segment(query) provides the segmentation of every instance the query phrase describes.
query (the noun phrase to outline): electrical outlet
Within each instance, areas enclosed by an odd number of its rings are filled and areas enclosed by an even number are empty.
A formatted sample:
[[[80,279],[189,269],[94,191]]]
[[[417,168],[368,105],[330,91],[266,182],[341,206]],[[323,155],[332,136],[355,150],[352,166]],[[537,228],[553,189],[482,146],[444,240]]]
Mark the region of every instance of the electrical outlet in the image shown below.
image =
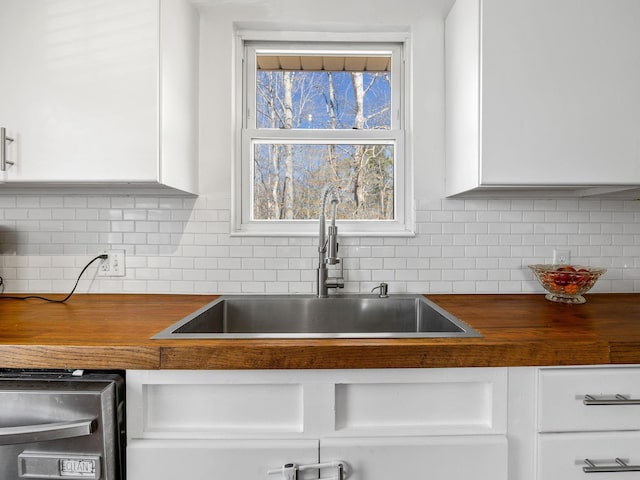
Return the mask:
[[[108,258],[101,263],[99,267],[99,276],[107,276],[111,277],[120,276],[125,276],[125,250],[108,250],[101,253],[108,255]]]
[[[555,265],[567,265],[571,263],[571,255],[570,250],[566,249],[553,249],[553,258],[552,263]]]

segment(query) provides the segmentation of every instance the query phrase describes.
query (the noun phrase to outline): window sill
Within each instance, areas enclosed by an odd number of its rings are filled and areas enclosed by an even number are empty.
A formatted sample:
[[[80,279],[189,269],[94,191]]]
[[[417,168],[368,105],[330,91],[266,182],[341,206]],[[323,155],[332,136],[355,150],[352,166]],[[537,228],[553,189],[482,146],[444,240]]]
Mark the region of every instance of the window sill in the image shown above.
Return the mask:
[[[319,225],[317,220],[294,225],[288,224],[281,224],[275,225],[269,222],[251,224],[233,228],[229,235],[240,237],[317,237],[319,233]],[[415,232],[413,228],[408,228],[404,225],[396,222],[391,222],[384,224],[381,222],[365,222],[358,224],[337,222],[338,231],[338,235],[342,237],[415,237]]]

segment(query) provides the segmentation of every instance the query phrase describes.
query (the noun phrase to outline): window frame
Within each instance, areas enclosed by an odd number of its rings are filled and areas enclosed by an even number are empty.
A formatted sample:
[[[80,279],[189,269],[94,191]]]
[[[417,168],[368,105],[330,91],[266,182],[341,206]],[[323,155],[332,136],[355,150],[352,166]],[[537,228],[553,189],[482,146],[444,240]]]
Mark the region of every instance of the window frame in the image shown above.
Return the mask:
[[[341,236],[414,236],[412,164],[409,149],[409,90],[407,53],[409,49],[409,36],[404,32],[352,33],[300,32],[237,30],[235,42],[235,108],[233,164],[232,168],[231,235],[264,236],[309,236],[318,234],[318,219],[300,220],[256,220],[252,218],[253,194],[253,142],[276,143],[282,142],[320,144],[330,142],[349,144],[393,143],[394,147],[394,220],[337,220]],[[350,53],[391,52],[392,104],[391,129],[387,130],[272,129],[256,128],[256,88],[255,63],[256,53],[284,52],[284,45],[289,53],[308,53],[312,51],[325,51]]]

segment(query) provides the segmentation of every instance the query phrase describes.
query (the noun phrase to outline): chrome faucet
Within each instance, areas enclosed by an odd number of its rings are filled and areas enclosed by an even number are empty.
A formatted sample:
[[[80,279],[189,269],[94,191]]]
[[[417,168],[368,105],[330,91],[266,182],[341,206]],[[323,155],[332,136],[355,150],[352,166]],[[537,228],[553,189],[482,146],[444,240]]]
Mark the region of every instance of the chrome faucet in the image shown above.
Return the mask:
[[[317,297],[322,298],[328,297],[328,288],[344,288],[343,264],[338,256],[338,240],[337,235],[338,229],[336,225],[336,211],[339,200],[337,189],[332,185],[330,185],[325,188],[322,199],[322,204],[319,219],[319,231],[317,281]],[[329,198],[332,209],[332,218],[327,233],[325,223],[326,205]],[[336,277],[329,277],[327,265],[336,265],[340,263],[340,275]]]

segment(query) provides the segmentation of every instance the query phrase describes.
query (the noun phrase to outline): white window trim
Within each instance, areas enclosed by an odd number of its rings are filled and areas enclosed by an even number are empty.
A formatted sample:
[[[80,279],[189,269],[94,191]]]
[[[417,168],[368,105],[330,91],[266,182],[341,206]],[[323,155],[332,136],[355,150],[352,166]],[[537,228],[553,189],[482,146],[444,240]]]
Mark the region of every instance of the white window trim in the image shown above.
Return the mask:
[[[396,144],[395,155],[398,160],[394,168],[395,182],[395,220],[363,220],[351,221],[341,220],[337,222],[341,236],[369,237],[387,236],[400,237],[414,236],[413,162],[410,145],[410,100],[409,64],[406,60],[410,49],[410,40],[408,32],[290,32],[266,30],[246,30],[238,29],[235,33],[234,51],[235,63],[233,87],[235,103],[234,116],[232,168],[231,236],[314,236],[318,234],[318,223],[317,219],[288,221],[284,220],[251,220],[252,170],[250,152],[243,151],[243,146],[248,144],[250,138],[260,139],[260,130],[246,128],[247,108],[245,104],[246,79],[244,73],[245,43],[254,41],[259,42],[279,41],[296,42],[320,41],[324,43],[337,42],[397,43],[402,44],[402,62],[391,75],[399,75],[402,103],[395,108],[392,129],[381,135],[379,131],[369,133],[360,131],[359,136],[371,143],[392,141]],[[296,142],[296,135],[286,131],[270,131],[262,138]],[[333,131],[318,132],[318,138],[340,140],[353,140],[349,132]],[[307,130],[304,134],[306,143],[315,136]]]

